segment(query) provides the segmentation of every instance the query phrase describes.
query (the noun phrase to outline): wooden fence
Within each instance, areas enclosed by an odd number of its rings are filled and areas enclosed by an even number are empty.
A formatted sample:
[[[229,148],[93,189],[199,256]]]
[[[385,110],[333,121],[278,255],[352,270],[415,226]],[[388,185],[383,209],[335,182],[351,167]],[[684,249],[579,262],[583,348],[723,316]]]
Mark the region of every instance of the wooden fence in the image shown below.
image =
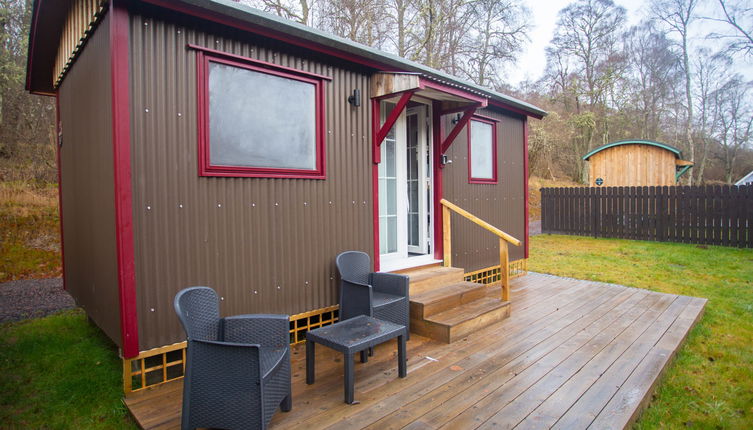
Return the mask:
[[[753,186],[688,186],[652,187],[592,187],[570,188],[542,188],[542,233],[550,233],[643,240],[691,243],[753,248]]]

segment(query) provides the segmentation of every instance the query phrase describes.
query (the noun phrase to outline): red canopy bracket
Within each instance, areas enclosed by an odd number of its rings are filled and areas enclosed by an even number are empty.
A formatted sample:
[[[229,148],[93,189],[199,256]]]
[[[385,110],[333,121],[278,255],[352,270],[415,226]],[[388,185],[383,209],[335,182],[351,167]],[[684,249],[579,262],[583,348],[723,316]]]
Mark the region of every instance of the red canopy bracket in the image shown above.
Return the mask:
[[[465,110],[463,115],[458,122],[457,122],[452,130],[442,143],[441,146],[441,151],[440,155],[444,155],[460,132],[465,126],[469,121],[474,114],[478,106],[474,106]]]
[[[373,141],[373,162],[377,164],[381,162],[381,155],[380,148],[384,139],[394,125],[400,115],[406,107],[412,96],[415,92],[415,90],[410,90],[403,93],[400,98],[395,107],[386,119],[384,124],[379,128],[380,116],[380,105],[378,100],[373,100],[373,108],[372,129],[375,131]]]

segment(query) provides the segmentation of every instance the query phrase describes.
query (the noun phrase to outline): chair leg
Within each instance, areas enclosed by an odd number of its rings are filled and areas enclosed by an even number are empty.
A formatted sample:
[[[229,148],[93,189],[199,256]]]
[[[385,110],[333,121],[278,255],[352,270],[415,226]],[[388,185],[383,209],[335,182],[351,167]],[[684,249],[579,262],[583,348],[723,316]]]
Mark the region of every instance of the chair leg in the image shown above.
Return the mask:
[[[292,410],[292,393],[289,393],[282,401],[280,407],[280,408],[282,412],[288,412]]]

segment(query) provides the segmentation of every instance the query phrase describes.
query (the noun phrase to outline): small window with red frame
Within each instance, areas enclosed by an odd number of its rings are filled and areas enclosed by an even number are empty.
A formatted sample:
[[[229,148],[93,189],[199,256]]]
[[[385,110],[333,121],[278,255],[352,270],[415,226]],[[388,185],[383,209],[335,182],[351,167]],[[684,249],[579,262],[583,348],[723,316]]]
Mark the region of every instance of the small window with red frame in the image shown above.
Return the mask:
[[[469,183],[492,184],[497,184],[497,149],[496,122],[480,118],[474,118],[469,122],[468,131],[468,159]]]

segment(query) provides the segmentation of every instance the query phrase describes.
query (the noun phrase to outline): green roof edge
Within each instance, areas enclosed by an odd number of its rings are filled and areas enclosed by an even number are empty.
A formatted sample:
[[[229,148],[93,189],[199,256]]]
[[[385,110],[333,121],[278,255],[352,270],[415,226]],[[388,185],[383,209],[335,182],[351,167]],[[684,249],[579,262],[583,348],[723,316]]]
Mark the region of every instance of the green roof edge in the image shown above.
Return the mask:
[[[620,141],[612,142],[598,147],[592,150],[582,157],[583,160],[587,160],[593,155],[605,149],[617,146],[628,144],[642,144],[654,146],[662,148],[674,153],[677,159],[682,159],[682,154],[680,150],[670,145],[663,143],[654,141],[646,140],[622,140]]]

